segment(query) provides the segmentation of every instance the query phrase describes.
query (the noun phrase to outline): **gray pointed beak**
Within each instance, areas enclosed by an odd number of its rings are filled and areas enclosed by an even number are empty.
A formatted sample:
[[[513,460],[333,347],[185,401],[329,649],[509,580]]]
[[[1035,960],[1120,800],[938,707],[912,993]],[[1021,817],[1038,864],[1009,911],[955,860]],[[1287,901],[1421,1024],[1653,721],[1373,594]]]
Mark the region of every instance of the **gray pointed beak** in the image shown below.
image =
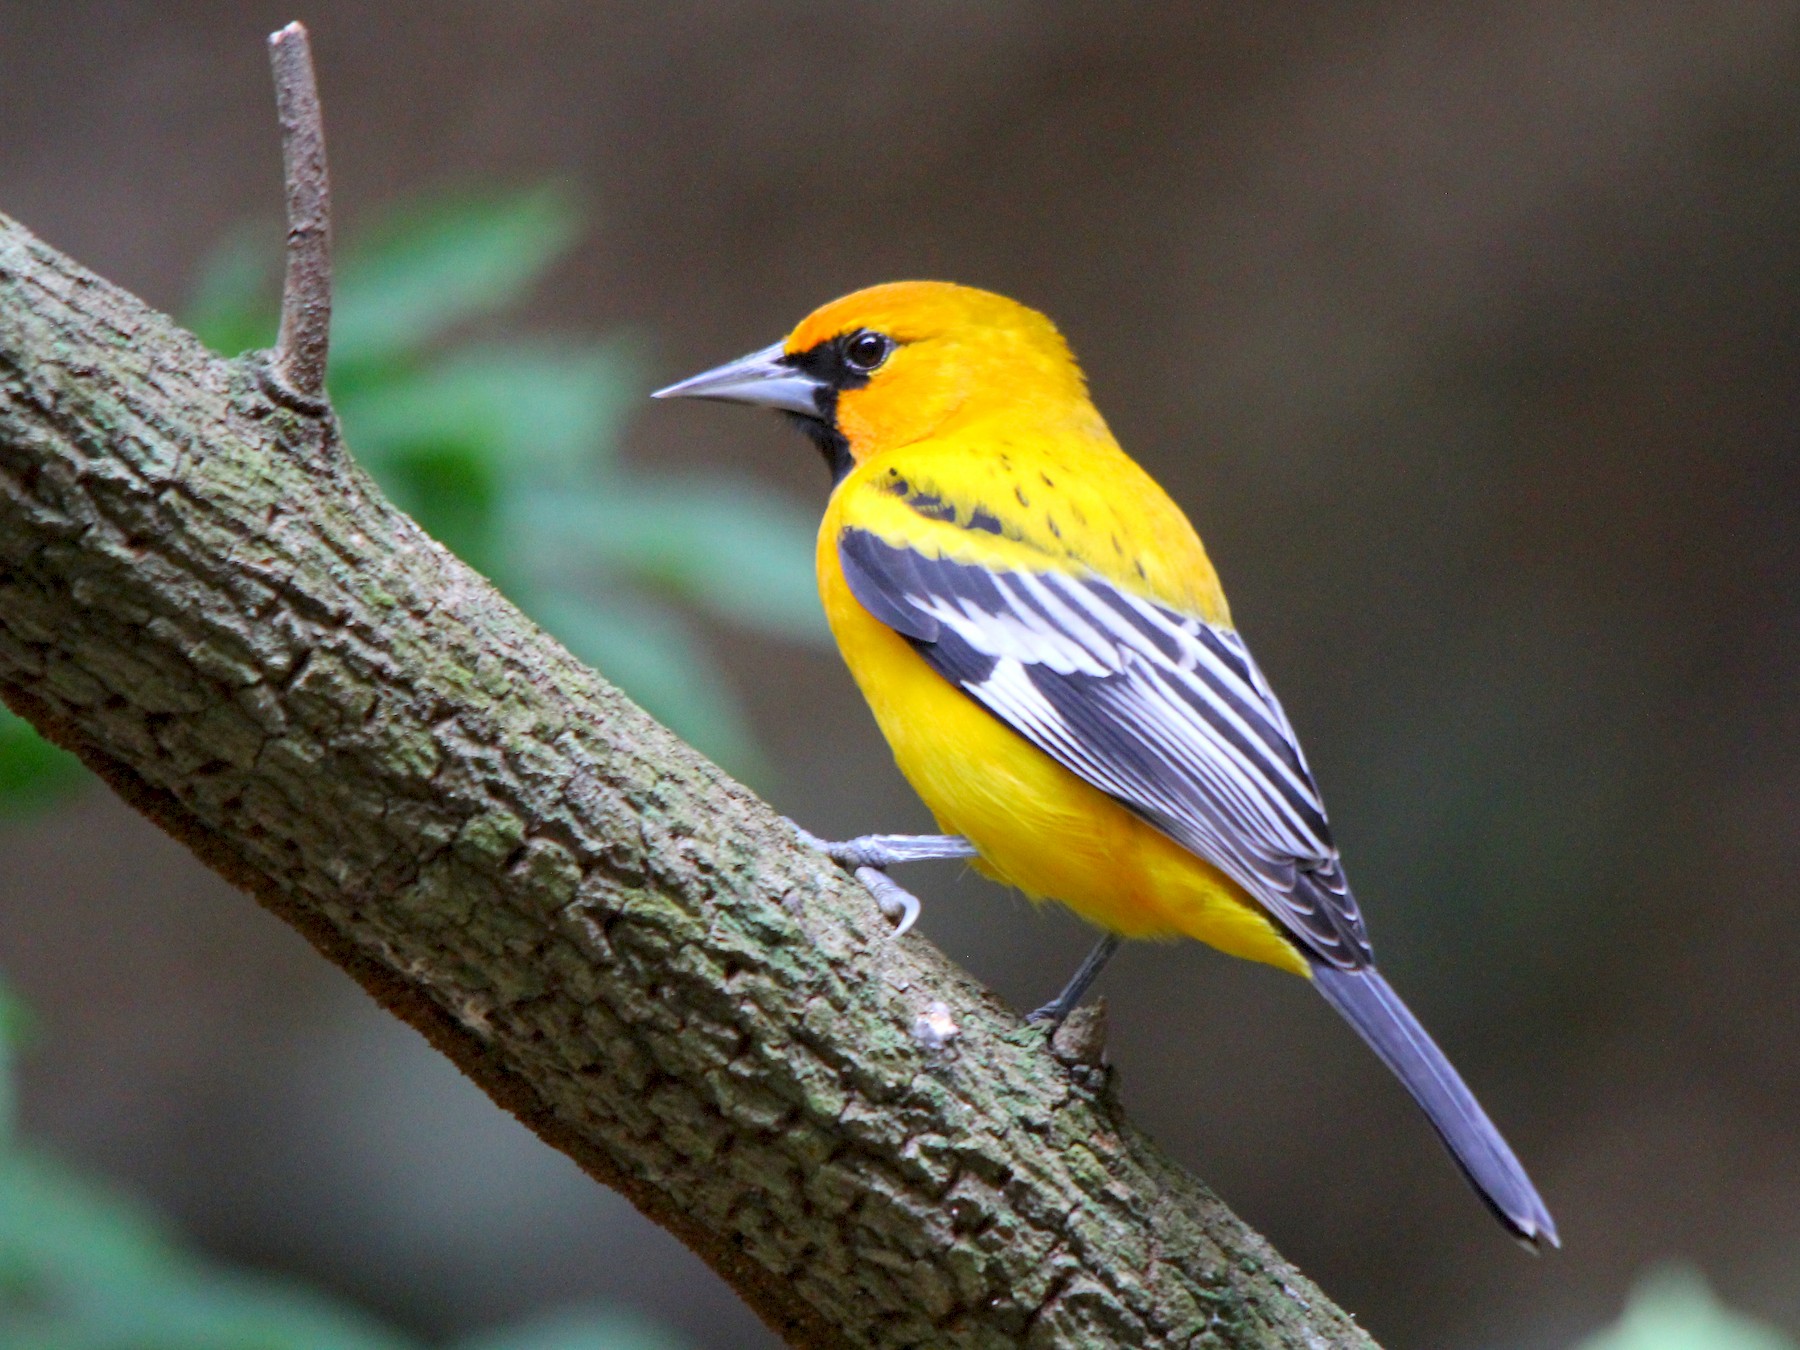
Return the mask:
[[[653,392],[652,398],[704,398],[770,407],[813,417],[822,415],[818,396],[828,386],[783,360],[785,347],[779,342],[746,356]]]

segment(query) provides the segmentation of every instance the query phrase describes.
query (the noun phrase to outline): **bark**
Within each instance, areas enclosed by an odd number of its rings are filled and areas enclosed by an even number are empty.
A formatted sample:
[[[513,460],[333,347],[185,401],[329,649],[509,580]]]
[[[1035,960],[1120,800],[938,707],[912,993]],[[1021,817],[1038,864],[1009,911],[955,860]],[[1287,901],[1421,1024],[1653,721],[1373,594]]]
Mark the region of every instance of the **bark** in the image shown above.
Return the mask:
[[[331,420],[285,404],[255,358],[221,361],[169,321],[0,218],[0,695],[214,868],[294,926],[542,1137],[691,1245],[791,1344],[806,1346],[1372,1346],[1351,1320],[1123,1118],[1101,1075],[1069,1064],[917,935],[896,940],[864,889],[821,856],[800,848],[770,810],[583,666],[385,500],[349,457]]]

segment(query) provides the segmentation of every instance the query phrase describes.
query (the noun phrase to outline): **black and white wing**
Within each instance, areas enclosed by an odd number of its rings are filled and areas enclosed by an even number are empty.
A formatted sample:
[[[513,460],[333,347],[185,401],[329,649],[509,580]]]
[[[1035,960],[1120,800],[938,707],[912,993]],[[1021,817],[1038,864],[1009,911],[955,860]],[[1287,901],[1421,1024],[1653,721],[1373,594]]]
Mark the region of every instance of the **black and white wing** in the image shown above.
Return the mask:
[[[1352,1024],[1419,1102],[1476,1191],[1509,1229],[1530,1245],[1558,1244],[1555,1224],[1517,1159],[1452,1066],[1377,971],[1355,900],[1347,886],[1316,787],[1281,707],[1237,634],[1124,592],[1099,578],[990,568],[928,556],[851,527],[837,539],[840,562],[854,596],[874,617],[905,637],[933,668],[1039,749],[1232,877],[1304,948],[1318,991]]]
[[[1003,570],[930,557],[852,527],[839,535],[839,557],[853,595],[873,616],[908,639],[931,666],[1042,751],[1238,881],[1317,960],[1346,971],[1370,966],[1372,951],[1332,841],[1322,801],[1284,712],[1237,634],[1127,593],[1099,578]]]

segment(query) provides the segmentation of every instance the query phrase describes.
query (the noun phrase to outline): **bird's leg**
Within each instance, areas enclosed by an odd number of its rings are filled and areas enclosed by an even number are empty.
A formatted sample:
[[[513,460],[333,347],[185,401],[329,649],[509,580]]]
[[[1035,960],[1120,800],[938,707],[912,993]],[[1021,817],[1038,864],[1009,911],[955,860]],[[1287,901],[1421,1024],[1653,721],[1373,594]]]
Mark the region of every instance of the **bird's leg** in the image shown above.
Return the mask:
[[[965,837],[952,835],[919,835],[873,834],[842,841],[824,841],[789,821],[801,842],[824,853],[835,861],[852,868],[868,867],[884,869],[899,864],[941,859],[971,858],[977,855],[974,847]]]
[[[1026,1021],[1035,1024],[1048,1022],[1053,1035],[1074,1008],[1078,1006],[1090,987],[1121,944],[1122,939],[1116,934],[1106,934],[1090,951],[1060,994],[1050,1002],[1029,1014]]]
[[[867,835],[839,842],[821,840],[793,822],[787,821],[803,844],[821,851],[840,864],[850,868],[871,893],[885,916],[896,924],[894,936],[901,936],[915,924],[921,909],[920,900],[888,877],[883,869],[898,864],[938,859],[970,858],[977,855],[972,843],[960,836],[930,835]]]

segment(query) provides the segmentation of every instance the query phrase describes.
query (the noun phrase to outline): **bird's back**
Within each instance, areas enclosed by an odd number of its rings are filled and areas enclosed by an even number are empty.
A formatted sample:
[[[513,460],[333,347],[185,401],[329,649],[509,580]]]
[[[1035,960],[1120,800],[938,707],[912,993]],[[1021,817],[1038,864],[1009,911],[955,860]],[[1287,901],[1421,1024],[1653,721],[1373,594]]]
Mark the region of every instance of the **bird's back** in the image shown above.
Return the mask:
[[[974,409],[928,439],[873,452],[838,485],[826,514],[824,534],[851,524],[947,556],[998,568],[1088,572],[1156,602],[1213,623],[1229,624],[1229,610],[1216,572],[1186,515],[1151,477],[1123,452],[1085,398],[1080,407],[1057,410],[999,405]]]

